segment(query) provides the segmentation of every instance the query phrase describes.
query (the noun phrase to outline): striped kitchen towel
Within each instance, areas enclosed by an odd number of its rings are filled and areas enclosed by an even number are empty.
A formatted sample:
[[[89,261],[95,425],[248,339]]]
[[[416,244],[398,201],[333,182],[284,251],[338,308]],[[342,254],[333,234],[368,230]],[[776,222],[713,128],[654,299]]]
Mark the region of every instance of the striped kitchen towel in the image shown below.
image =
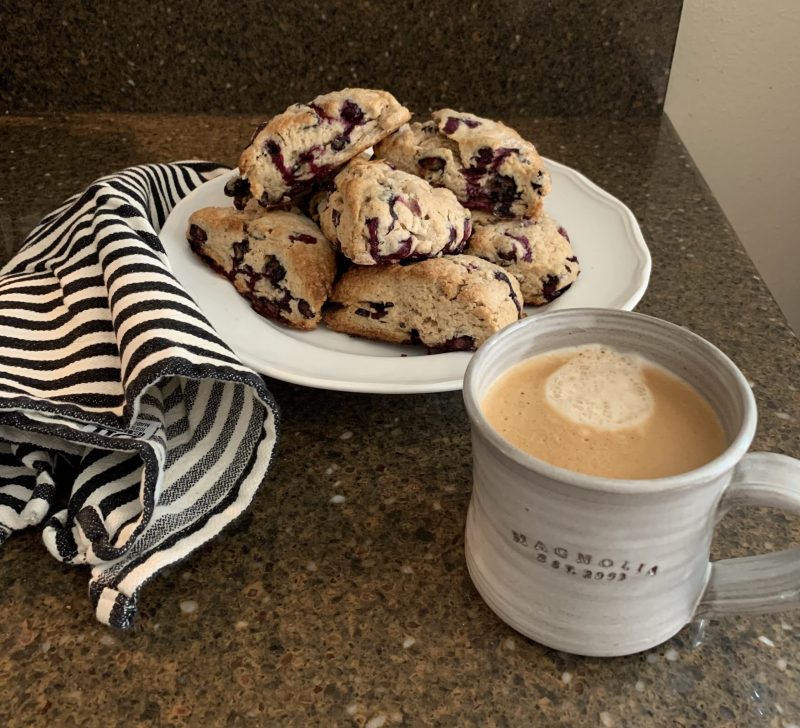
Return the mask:
[[[45,218],[30,234],[19,253],[0,271],[0,544],[14,531],[44,522],[43,541],[51,554],[65,563],[90,565],[89,595],[99,621],[123,629],[133,624],[139,588],[160,569],[187,555],[219,532],[249,505],[269,466],[277,436],[277,408],[261,377],[242,364],[216,333],[173,274],[157,234],[174,204],[201,184],[227,170],[215,164],[197,161],[135,167],[100,179]]]

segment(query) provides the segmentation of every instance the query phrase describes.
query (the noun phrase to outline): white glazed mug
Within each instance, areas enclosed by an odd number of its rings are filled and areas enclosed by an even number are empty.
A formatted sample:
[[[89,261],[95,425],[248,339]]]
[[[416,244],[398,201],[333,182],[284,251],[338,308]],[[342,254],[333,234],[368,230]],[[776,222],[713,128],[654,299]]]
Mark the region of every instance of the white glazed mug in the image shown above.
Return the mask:
[[[480,348],[467,369],[463,394],[472,429],[473,490],[466,523],[465,546],[467,566],[475,586],[490,608],[513,628],[544,645],[575,654],[602,656],[628,655],[665,642],[694,618],[779,611],[800,606],[800,549],[714,562],[708,562],[714,526],[733,505],[769,506],[800,514],[800,461],[779,454],[747,453],[756,429],[756,403],[747,381],[731,360],[710,343],[679,326],[641,314],[609,310],[575,309],[525,319],[501,331]],[[488,424],[480,406],[490,386],[513,365],[547,351],[597,342],[639,354],[683,378],[705,396],[720,417],[730,443],[722,455],[695,470],[674,476],[645,480],[613,479],[582,474],[551,465],[516,448]]]

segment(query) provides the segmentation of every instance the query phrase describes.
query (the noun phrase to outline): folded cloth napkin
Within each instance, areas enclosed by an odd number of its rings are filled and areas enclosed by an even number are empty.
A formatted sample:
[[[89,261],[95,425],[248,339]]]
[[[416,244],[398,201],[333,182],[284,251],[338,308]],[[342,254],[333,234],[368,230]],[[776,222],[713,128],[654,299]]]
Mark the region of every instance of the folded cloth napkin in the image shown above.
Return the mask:
[[[138,589],[160,569],[187,555],[219,532],[249,505],[269,466],[277,436],[277,408],[261,377],[243,365],[224,343],[173,274],[157,234],[173,205],[199,185],[227,170],[211,163],[191,161],[131,168],[100,179],[49,215],[31,232],[19,253],[0,271],[0,544],[15,530],[44,522],[43,541],[52,555],[66,563],[91,565],[89,595],[100,622],[127,629],[135,617]]]

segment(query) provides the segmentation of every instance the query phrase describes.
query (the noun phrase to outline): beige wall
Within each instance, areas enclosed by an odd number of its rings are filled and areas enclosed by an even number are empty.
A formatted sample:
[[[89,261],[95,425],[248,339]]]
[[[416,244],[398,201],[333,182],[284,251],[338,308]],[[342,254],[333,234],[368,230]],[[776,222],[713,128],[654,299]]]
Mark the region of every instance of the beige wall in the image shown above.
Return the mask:
[[[665,105],[666,112],[796,333],[800,333],[800,1],[788,0],[685,0]]]

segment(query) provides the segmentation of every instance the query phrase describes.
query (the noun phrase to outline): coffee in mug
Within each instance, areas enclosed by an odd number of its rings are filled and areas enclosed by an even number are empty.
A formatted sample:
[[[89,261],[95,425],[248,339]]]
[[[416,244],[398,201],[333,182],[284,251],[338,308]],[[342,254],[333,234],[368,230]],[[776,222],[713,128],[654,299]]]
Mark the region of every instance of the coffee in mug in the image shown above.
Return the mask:
[[[465,527],[465,552],[468,571],[481,597],[503,620],[526,636],[556,649],[584,655],[607,656],[631,654],[663,643],[694,618],[779,611],[800,606],[800,549],[708,562],[714,527],[732,506],[769,506],[800,515],[800,461],[781,454],[747,452],[756,430],[756,404],[749,384],[731,360],[709,342],[679,326],[641,314],[599,309],[574,309],[525,318],[491,337],[473,357],[466,372],[463,395],[472,430],[473,488]],[[541,366],[540,383],[562,409],[558,416],[621,424],[659,420],[659,385],[646,376],[651,364],[668,387],[663,399],[671,400],[684,383],[701,397],[687,396],[693,406],[671,426],[673,432],[694,424],[708,403],[723,432],[722,451],[714,455],[715,443],[696,457],[700,464],[683,460],[679,447],[666,462],[668,475],[618,477],[580,472],[587,459],[581,455],[572,467],[560,467],[510,441],[489,420],[491,391],[519,366]],[[587,378],[583,364],[570,365],[576,351],[591,351],[594,346],[632,358],[633,369],[641,365],[654,404],[641,396],[641,381],[630,390],[623,405],[586,402],[572,387]],[[526,405],[528,415],[543,407],[532,400]]]
[[[519,449],[554,465],[586,474],[615,478],[640,479],[663,477],[689,471],[713,460],[726,448],[726,438],[721,422],[711,406],[694,387],[672,373],[639,355],[599,344],[561,349],[534,357],[514,366],[494,383],[482,402],[483,412],[489,424]]]

